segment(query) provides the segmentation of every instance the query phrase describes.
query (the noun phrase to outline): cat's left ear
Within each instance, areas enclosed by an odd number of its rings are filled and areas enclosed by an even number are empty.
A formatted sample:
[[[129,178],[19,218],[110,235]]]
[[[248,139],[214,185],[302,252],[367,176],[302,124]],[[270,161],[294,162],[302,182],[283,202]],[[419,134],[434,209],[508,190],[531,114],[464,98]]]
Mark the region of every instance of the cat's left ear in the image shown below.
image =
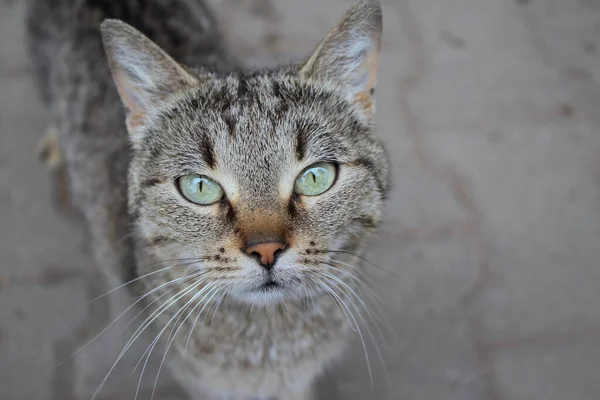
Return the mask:
[[[181,91],[190,86],[197,84],[197,79],[190,74],[179,64],[157,45],[144,35],[131,26],[118,20],[105,20],[101,26],[102,39],[113,78],[127,113],[127,126],[131,139],[134,144],[138,142],[144,130],[144,126],[151,114],[174,94]]]
[[[381,6],[378,0],[363,0],[348,10],[337,25],[320,44],[300,71],[301,77],[317,79],[333,82],[348,94],[369,119],[374,113],[374,95],[376,83],[382,36],[382,13]]]

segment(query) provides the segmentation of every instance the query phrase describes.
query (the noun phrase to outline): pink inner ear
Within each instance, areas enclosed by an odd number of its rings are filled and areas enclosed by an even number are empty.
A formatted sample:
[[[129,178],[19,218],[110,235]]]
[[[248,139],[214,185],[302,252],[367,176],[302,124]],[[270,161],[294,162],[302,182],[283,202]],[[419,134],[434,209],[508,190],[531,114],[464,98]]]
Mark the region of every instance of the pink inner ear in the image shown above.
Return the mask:
[[[373,100],[373,99],[370,93],[362,91],[355,96],[355,103],[359,105],[363,111],[368,115],[366,116],[372,117],[374,113]]]
[[[146,114],[142,112],[135,112],[135,111],[129,113],[126,119],[126,123],[129,131],[132,132],[140,128],[144,125],[146,117]]]
[[[360,106],[369,117],[372,117],[374,113],[374,103],[373,94],[377,79],[378,63],[379,54],[375,51],[371,51],[365,58],[361,66],[365,71],[364,75],[361,78],[360,84],[354,98],[356,103]]]
[[[358,80],[358,87],[361,88],[361,92],[363,90],[369,90],[368,88],[371,80],[372,80],[370,71],[365,71],[365,72],[360,78],[360,80]]]
[[[362,90],[370,93],[371,89],[375,88],[377,77],[379,55],[377,51],[371,51],[365,59],[363,64],[366,71],[365,83],[362,87]]]
[[[138,91],[131,83],[128,79],[126,72],[119,68],[115,68],[114,80],[122,101],[126,109],[127,113],[135,113],[142,112],[142,109]]]

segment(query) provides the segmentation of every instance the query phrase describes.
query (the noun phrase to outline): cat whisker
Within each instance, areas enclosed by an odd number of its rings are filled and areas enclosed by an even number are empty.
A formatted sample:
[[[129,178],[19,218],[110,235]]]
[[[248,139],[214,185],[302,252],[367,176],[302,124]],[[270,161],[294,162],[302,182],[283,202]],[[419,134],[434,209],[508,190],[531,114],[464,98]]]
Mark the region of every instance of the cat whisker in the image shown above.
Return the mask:
[[[185,262],[190,261],[191,263],[205,261],[212,259],[212,257],[206,256],[202,257],[198,257],[178,258],[162,260],[150,263],[140,267],[137,267],[137,270],[142,270],[155,265],[163,263],[172,262],[177,262],[181,261]]]
[[[171,337],[171,333],[173,332],[171,332],[168,339],[172,338]],[[198,277],[198,276],[194,277],[191,279],[194,279]],[[200,276],[204,275],[206,274],[202,274]],[[178,320],[175,322],[178,322],[179,318]],[[199,281],[202,282],[204,281]]]
[[[343,274],[348,276],[360,285],[357,289],[362,293],[361,287],[365,289],[365,292],[377,309],[379,315],[377,319],[382,323],[387,330],[397,339],[397,335],[386,313],[383,309],[385,303],[377,293],[369,286],[367,281],[368,277],[363,273],[357,269],[356,272],[360,273],[365,281],[361,280],[358,276],[354,276],[351,272],[345,270],[328,263],[323,262],[325,265]],[[337,262],[343,265],[356,268],[355,266],[331,259],[330,261]],[[370,283],[375,285],[386,292],[389,291],[372,281]]]
[[[210,302],[219,291],[219,290],[216,284],[214,286],[214,291],[212,290],[207,293],[207,295],[213,292],[212,296],[208,299],[205,305],[200,309],[199,310],[190,329],[184,350],[186,352],[195,326],[201,314],[204,309]],[[198,305],[200,305],[202,301],[204,298],[200,300]],[[197,306],[193,308],[197,308]]]
[[[106,382],[108,378],[118,363],[122,358],[131,345],[143,331],[143,330],[134,338],[129,340],[126,344],[109,370],[96,390],[93,394],[90,400],[94,400],[97,396]],[[183,296],[187,291],[192,289],[185,289]],[[171,299],[176,296],[175,294]],[[155,290],[158,288],[154,289]]]
[[[368,308],[361,298],[361,302],[372,320],[375,325],[381,339],[387,347],[387,343],[384,339],[384,336],[382,335],[378,324],[375,323],[376,321],[381,324],[396,338],[396,335],[387,316],[382,307],[383,302],[371,288],[364,282],[350,272],[326,263],[322,263],[332,269],[345,275],[358,284],[362,285],[367,290],[366,292],[377,308],[377,314]],[[360,286],[357,289],[361,295]]]
[[[136,390],[134,399],[137,399],[145,370],[153,350],[162,334],[174,318],[178,316],[181,311],[186,309],[187,305],[194,301],[198,295],[198,292],[186,304],[186,305],[176,312],[170,320],[166,323],[164,327],[144,352],[133,369],[132,374],[136,370],[143,358],[147,354],[140,376]],[[169,308],[183,297],[201,285],[205,281],[201,280],[192,285],[177,296],[177,298],[169,303],[167,307],[166,307],[151,320],[146,327],[150,324],[163,312]],[[132,340],[135,341],[136,337]]]
[[[195,318],[190,329],[187,340],[186,339],[186,344],[184,348],[184,352],[187,353],[187,351],[191,337],[197,322],[201,314],[201,310],[200,309],[197,313]]]
[[[332,284],[337,284],[339,288],[349,296],[351,300],[353,296],[359,302],[370,317],[378,332],[380,339],[384,342],[383,336],[377,324],[376,324],[371,311],[357,293],[346,283],[339,278],[332,274],[327,272],[323,273],[319,271],[319,275],[329,279]],[[391,386],[388,373],[387,368],[379,346],[368,324],[363,317],[355,302],[351,301],[351,303],[358,316],[364,325],[372,341],[385,375],[388,385],[391,391]]]
[[[115,318],[105,327],[97,334],[91,339],[79,348],[68,357],[71,358],[75,356],[85,349],[102,335],[121,318],[129,311],[145,298],[150,295],[154,292],[166,286],[171,285],[177,281],[177,279],[175,279],[164,283],[145,294],[139,297],[120,314]],[[65,359],[54,366],[51,370],[47,371],[48,372],[57,368],[66,362],[66,359]],[[121,335],[119,333],[117,336]]]
[[[170,332],[166,339],[166,343],[170,342],[176,330],[177,325],[182,317],[183,317],[185,310],[188,307],[184,306],[175,314],[180,314],[174,322]],[[201,290],[205,289],[207,287],[203,287]],[[192,306],[191,302],[188,306]],[[185,320],[185,317],[182,322],[182,324]],[[192,297],[195,298],[196,294]]]
[[[332,253],[341,253],[351,255],[361,260],[366,263],[379,269],[403,281],[403,278],[393,272],[386,269],[368,260],[361,256],[350,251],[344,250],[338,249],[340,250],[324,250],[325,252]]]
[[[359,274],[362,279],[366,282],[374,286],[378,289],[389,294],[394,293],[390,289],[383,286],[370,277],[357,266],[337,259],[329,257],[329,261],[334,262],[352,269],[354,271]],[[406,283],[404,279],[402,279],[402,283]]]
[[[315,310],[316,310],[315,302],[314,300],[314,296],[308,289],[308,285],[306,285],[304,286],[307,293],[310,297],[310,299],[312,303],[312,309]],[[313,316],[314,318],[314,313]]]
[[[331,259],[327,262],[323,261],[321,263],[332,269],[343,274],[359,284],[363,287],[367,289],[372,298],[376,301],[377,304],[383,304],[383,300],[379,296],[368,284],[369,283],[376,285],[379,289],[386,290],[384,288],[371,281],[368,276],[361,271],[356,267],[352,265],[344,263],[338,260]],[[353,269],[358,275],[334,265],[329,262],[334,262],[339,264]]]
[[[287,304],[284,298],[281,299],[283,307],[286,313],[289,315],[289,309]]]
[[[150,303],[147,305],[130,320],[123,329],[118,335],[118,336],[122,334],[133,322],[150,307],[161,298],[176,289],[183,284],[193,280],[204,275],[205,273],[204,271],[200,271],[197,273],[189,276],[177,278],[176,281],[181,281],[178,286],[173,287],[160,295]]]
[[[117,240],[118,245],[119,244],[122,244],[127,240],[133,237],[135,233],[136,232],[132,231],[131,232],[123,236]]]
[[[308,309],[309,305],[310,295],[308,289],[308,285],[304,283],[302,283],[301,286],[304,292],[304,296],[305,302],[306,300],[305,307],[307,307]],[[314,306],[313,309],[314,311]]]
[[[380,321],[393,336],[395,340],[397,338],[397,334],[392,325],[387,315],[383,310],[384,303],[379,296],[368,284],[369,283],[377,287],[377,288],[385,293],[390,294],[391,291],[371,279],[356,266],[350,264],[336,259],[330,258],[330,261],[351,268],[362,276],[364,280],[358,279],[358,280],[366,290],[367,295],[372,299],[379,312],[380,316],[385,321]],[[338,267],[341,272],[348,273],[350,272]],[[330,264],[324,263],[333,268],[337,268]]]
[[[140,280],[146,277],[162,272],[171,268],[171,266],[166,267],[143,275],[135,278],[112,289],[90,300],[88,303],[89,304],[102,298],[130,284]]]
[[[183,320],[177,329],[168,343],[164,353],[158,370],[156,376],[151,397],[151,400],[153,400],[160,373],[165,360],[169,349],[172,343],[175,339],[179,331],[183,326],[188,318],[193,314],[195,309],[200,306],[207,297],[211,295],[201,309],[200,308],[199,314],[201,314],[205,307],[209,304],[211,300],[218,291],[218,287],[216,282],[211,282],[206,286],[197,294],[193,297],[191,301],[195,301],[195,299],[201,295],[204,291],[208,291],[206,293],[197,303],[191,310]],[[185,311],[184,311],[187,307],[187,305],[182,308],[182,316]],[[207,287],[211,287],[211,289],[207,290]],[[177,325],[175,321],[174,326]],[[150,354],[147,355],[150,357]]]
[[[212,324],[216,315],[219,306],[226,295],[227,294],[223,293],[220,298],[218,302],[216,303],[212,318],[211,317],[211,322],[209,326],[209,333],[208,337],[210,338],[212,333]],[[188,336],[185,347],[184,351],[186,352],[195,326],[204,308],[204,307],[200,310],[199,310],[193,323]],[[218,287],[212,297],[207,300],[207,304],[211,302],[215,296],[221,292]],[[206,319],[211,310],[207,310],[204,321],[204,326],[206,326]]]
[[[136,330],[128,342],[129,346],[142,334],[144,330],[148,328],[160,315],[188,294],[195,290],[206,281],[202,279],[193,283],[187,288],[173,296],[166,302],[162,304],[149,316],[148,316]],[[132,372],[135,372],[141,361],[148,351],[148,348],[142,355]],[[176,312],[173,317],[179,316],[179,312]],[[153,341],[151,345],[155,342]]]
[[[292,294],[294,303],[302,304],[303,300],[307,300],[305,305],[307,308],[308,304],[308,297],[304,297],[300,294],[294,291]],[[306,294],[306,288],[304,285],[300,285],[304,288]]]
[[[223,294],[216,305],[215,309],[213,313],[209,327],[209,339],[212,335],[212,328],[214,320],[214,319],[221,304],[223,300],[226,297],[226,293],[223,293]]]
[[[192,265],[199,262],[204,261],[197,258],[197,261],[193,261],[189,263],[175,265],[166,267],[160,269],[143,275],[135,278],[116,287],[100,295],[89,301],[90,304],[120,289],[144,278],[173,268],[184,266]],[[180,261],[186,259],[174,259],[172,260],[165,260],[162,262]],[[152,265],[158,264],[158,263],[147,264],[146,268]]]
[[[140,334],[163,312],[171,305],[179,300],[179,299],[204,282],[204,278],[192,283],[192,284],[182,292],[180,292],[171,297],[168,301],[161,305],[148,316],[136,330],[132,336],[136,336],[130,340],[136,340],[137,338],[136,334]],[[182,277],[183,281],[182,284],[186,283],[190,281],[194,281],[206,275],[206,271],[198,271],[197,273],[186,277]],[[134,319],[142,313],[140,312]],[[164,292],[160,297],[166,294]],[[166,293],[170,292],[170,290]],[[172,303],[168,303],[172,301]],[[130,323],[134,321],[132,320]]]
[[[325,289],[339,305],[345,309],[347,313],[346,315],[349,315],[353,322],[361,341],[363,348],[367,365],[369,375],[372,389],[374,389],[374,383],[370,360],[367,349],[366,344],[362,332],[358,323],[354,315],[348,307],[340,296],[324,281],[317,278],[313,278],[320,283],[321,287]]]
[[[317,284],[320,288],[324,290],[325,293],[331,297],[334,301],[339,310],[345,317],[348,323],[348,324],[353,332],[358,333],[351,321],[351,320],[345,309],[341,308],[341,307],[337,301],[329,292],[328,288],[324,286],[324,285],[320,279],[316,279],[315,277],[310,277],[309,279],[313,282]]]

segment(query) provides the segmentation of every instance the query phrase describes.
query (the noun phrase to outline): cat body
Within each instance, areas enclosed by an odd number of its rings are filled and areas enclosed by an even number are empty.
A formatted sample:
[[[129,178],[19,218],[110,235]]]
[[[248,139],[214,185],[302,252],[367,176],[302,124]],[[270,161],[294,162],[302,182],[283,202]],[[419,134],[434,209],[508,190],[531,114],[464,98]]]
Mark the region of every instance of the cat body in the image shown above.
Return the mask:
[[[220,399],[313,399],[313,382],[330,362],[339,357],[353,330],[363,322],[355,272],[361,250],[378,223],[388,183],[388,166],[383,147],[371,132],[377,64],[381,35],[381,8],[376,0],[364,0],[351,9],[305,63],[258,71],[244,71],[223,46],[213,17],[203,2],[190,0],[33,0],[29,15],[29,38],[40,91],[49,111],[65,160],[73,202],[82,213],[91,234],[91,247],[96,261],[114,284],[134,280],[129,286],[148,306],[147,318],[139,329],[152,326],[158,338],[151,350],[165,352],[171,370],[193,396]]]

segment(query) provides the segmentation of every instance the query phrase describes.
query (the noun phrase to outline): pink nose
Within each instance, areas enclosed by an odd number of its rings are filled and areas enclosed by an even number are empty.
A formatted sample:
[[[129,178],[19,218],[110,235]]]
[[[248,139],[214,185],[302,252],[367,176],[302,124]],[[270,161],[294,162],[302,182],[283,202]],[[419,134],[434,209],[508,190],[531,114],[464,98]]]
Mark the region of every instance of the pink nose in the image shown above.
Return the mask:
[[[258,243],[254,245],[248,246],[245,249],[246,253],[258,259],[260,263],[265,269],[270,270],[273,266],[278,256],[281,252],[287,248],[286,244],[279,242],[268,242],[264,243]]]

